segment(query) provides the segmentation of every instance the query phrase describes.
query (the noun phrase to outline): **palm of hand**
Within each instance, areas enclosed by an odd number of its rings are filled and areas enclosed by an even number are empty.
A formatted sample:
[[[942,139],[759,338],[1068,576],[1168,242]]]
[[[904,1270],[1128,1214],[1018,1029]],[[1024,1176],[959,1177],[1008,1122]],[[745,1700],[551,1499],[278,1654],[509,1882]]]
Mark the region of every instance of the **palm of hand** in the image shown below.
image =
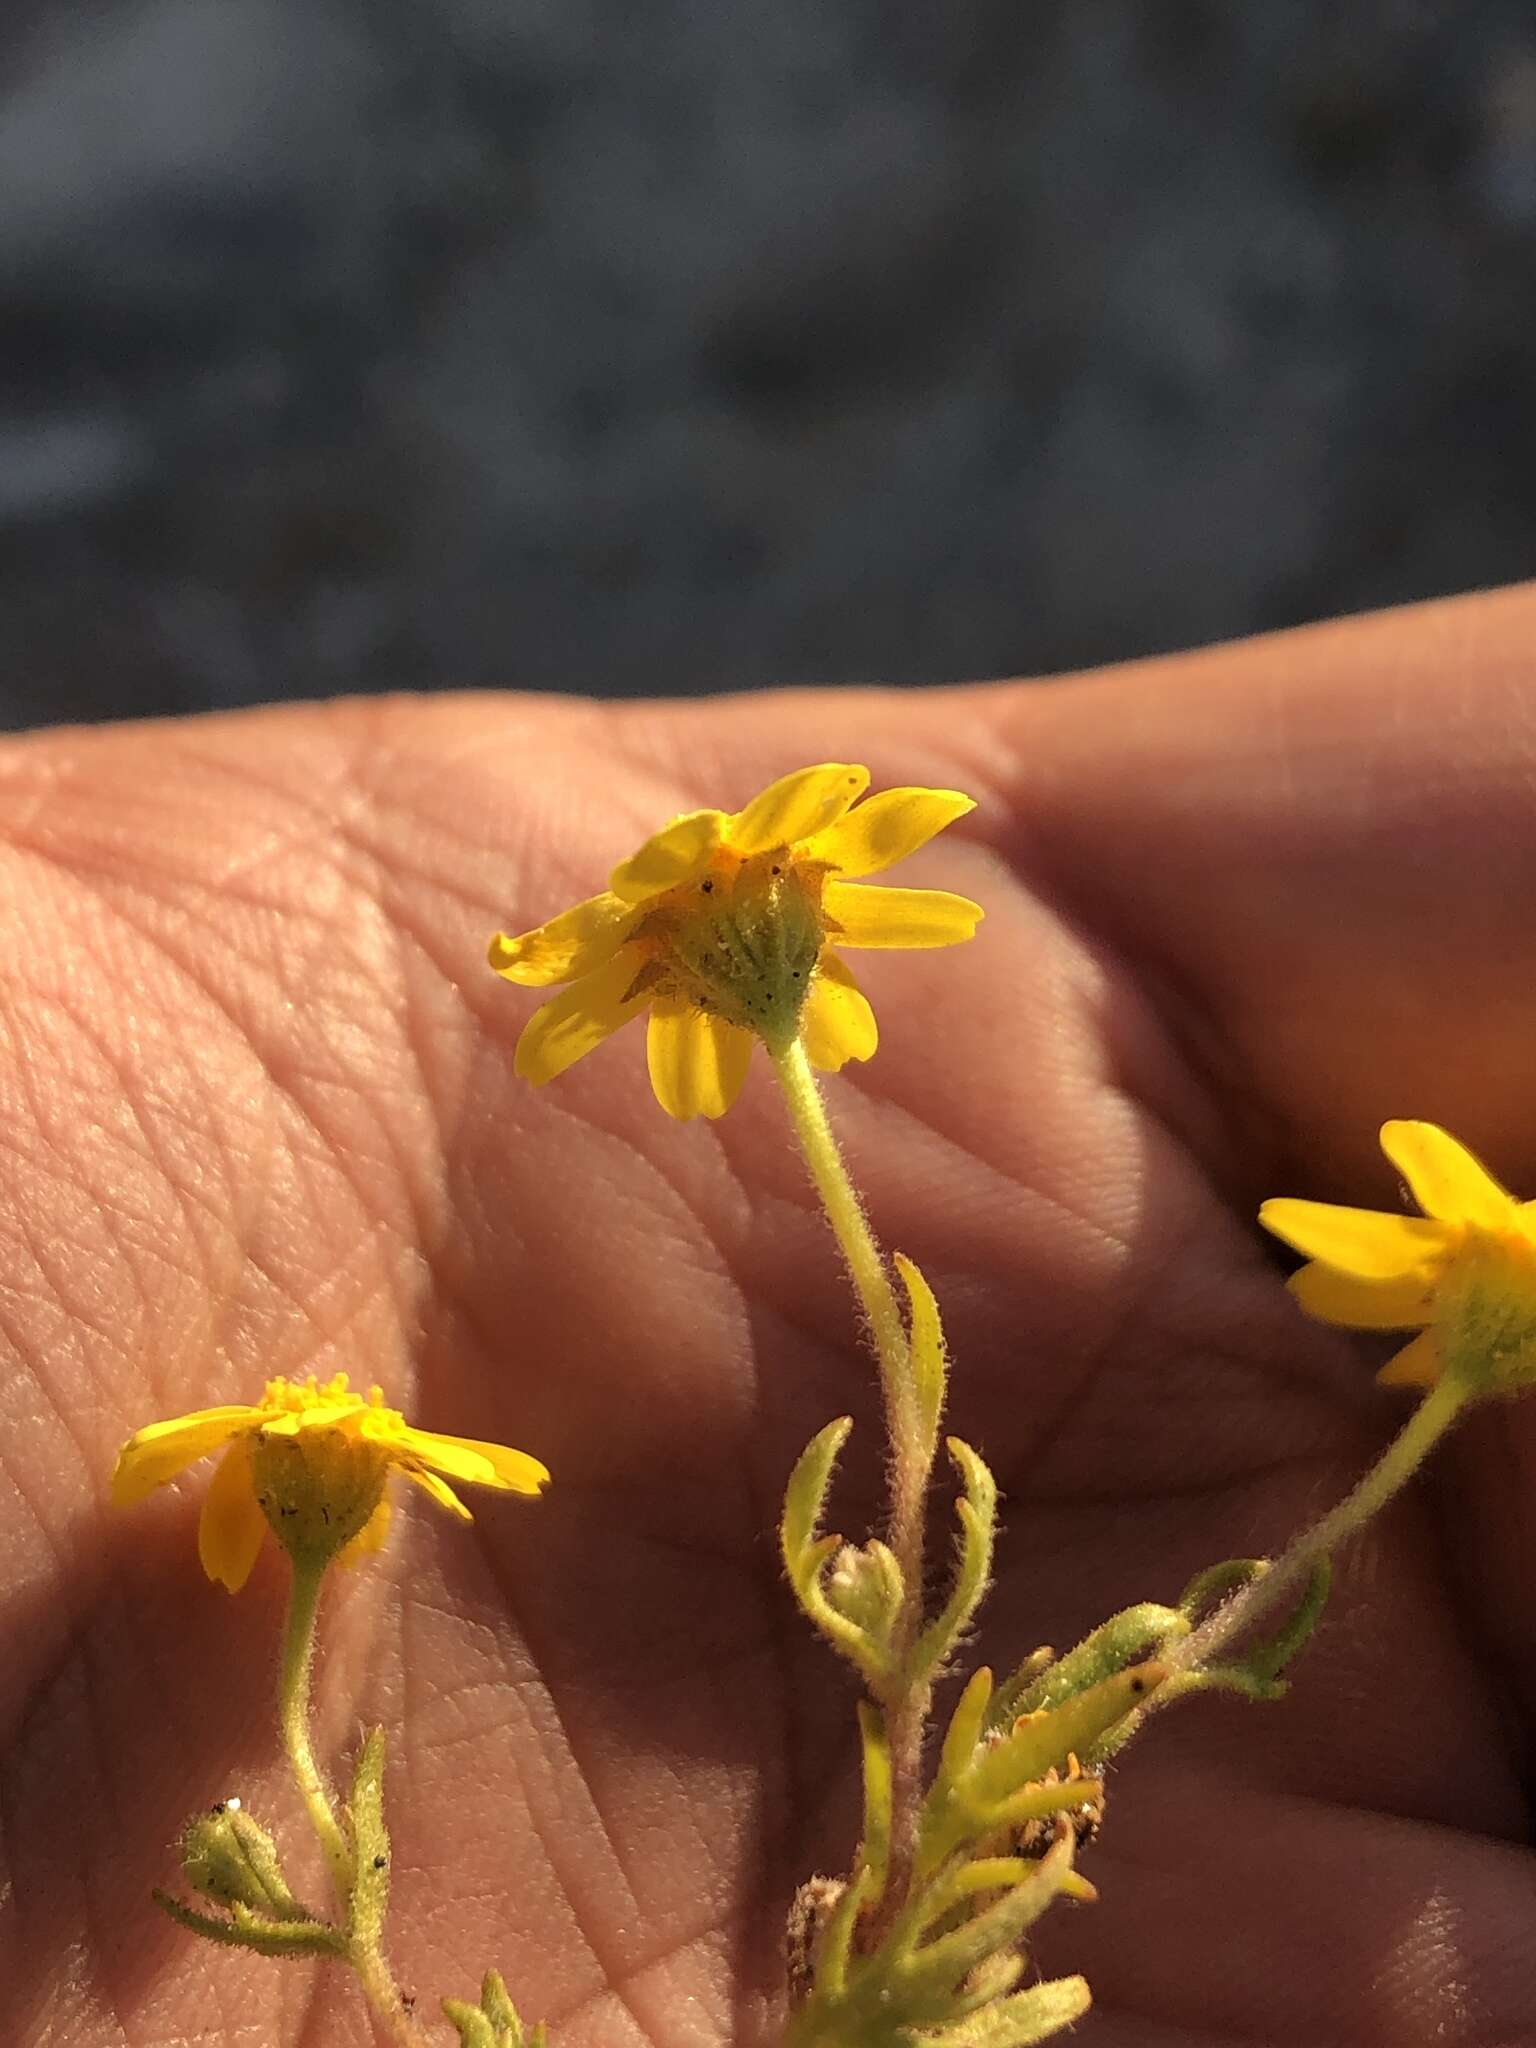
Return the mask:
[[[102,1489],[116,1441],[150,1417],[251,1394],[273,1372],[374,1375],[419,1422],[535,1450],[557,1482],[536,1506],[480,1497],[471,1534],[410,1507],[378,1563],[342,1584],[322,1622],[319,1748],[336,1759],[365,1719],[388,1724],[396,1863],[392,1956],[424,2019],[493,1963],[563,2048],[770,2041],[781,1912],[801,1876],[845,1865],[854,1829],[851,1687],[791,1608],[770,1536],[787,1467],[812,1430],[843,1409],[859,1422],[832,1523],[859,1534],[877,1512],[878,1417],[849,1299],[763,1071],[721,1125],[672,1125],[646,1093],[636,1031],[537,1097],[511,1078],[510,1047],[531,1004],[481,968],[485,936],[561,908],[673,809],[738,798],[800,759],[865,759],[876,778],[970,787],[984,808],[911,872],[988,904],[981,938],[956,952],[860,962],[885,1035],[878,1058],[833,1084],[832,1110],[883,1240],[918,1259],[939,1296],[957,1363],[948,1425],[987,1452],[1007,1498],[1001,1566],[977,1650],[999,1668],[1229,1554],[1271,1549],[1338,1494],[1400,1414],[1345,1345],[1295,1316],[1246,1220],[1264,1191],[1390,1199],[1369,1147],[1381,1114],[1440,1117],[1518,1186],[1536,1176],[1536,1112],[1521,1097],[1530,948],[1518,885],[1536,861],[1519,760],[1446,733],[1419,629],[1391,620],[1116,682],[891,700],[843,696],[626,712],[489,700],[297,713],[12,745],[0,790],[13,944],[2,1051],[12,1156],[0,1224],[7,1427],[0,1445],[10,1655],[1,1682],[8,2001],[28,2048],[167,2048],[188,2039],[362,2047],[370,2024],[346,1979],[204,1948],[153,1914],[186,1813],[232,1791],[276,1825],[311,1898],[324,1891],[274,1754],[269,1694],[283,1573],[270,1555],[237,1601],[200,1580],[190,1532],[201,1476],[131,1516],[111,1516]],[[1280,1708],[1200,1701],[1150,1726],[1116,1777],[1106,1835],[1084,1863],[1104,1902],[1043,1923],[1039,1965],[1090,1976],[1097,2048],[1263,2041],[1490,2044],[1536,2039],[1523,1786],[1532,1630],[1523,1618],[1525,1416],[1474,1416],[1437,1474],[1345,1561],[1333,1614]],[[1462,661],[1518,644],[1529,599],[1462,608]]]

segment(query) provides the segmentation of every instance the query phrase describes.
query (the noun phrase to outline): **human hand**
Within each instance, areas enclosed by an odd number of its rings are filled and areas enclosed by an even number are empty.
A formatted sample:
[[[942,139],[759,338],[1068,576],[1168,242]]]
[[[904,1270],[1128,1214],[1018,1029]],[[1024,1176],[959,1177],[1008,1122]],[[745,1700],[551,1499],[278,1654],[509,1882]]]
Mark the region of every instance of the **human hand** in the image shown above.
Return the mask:
[[[742,800],[779,771],[819,757],[866,761],[875,781],[968,788],[982,805],[901,872],[988,906],[973,945],[858,962],[883,1030],[879,1054],[828,1085],[831,1110],[883,1241],[917,1258],[941,1301],[956,1364],[949,1424],[986,1452],[1006,1495],[999,1569],[976,1654],[1001,1666],[1233,1553],[1271,1550],[1341,1492],[1402,1415],[1351,1342],[1302,1321],[1251,1221],[1265,1193],[1391,1203],[1374,1131],[1385,1115],[1433,1117],[1463,1136],[1518,1193],[1536,1193],[1536,1091],[1530,1087],[1534,595],[1516,591],[1048,686],[611,707],[498,697],[346,706],[28,738],[0,749],[0,860],[12,934],[0,1055],[9,1149],[0,1225],[7,1666],[0,1684],[6,2003],[24,2048],[171,2048],[189,2040],[363,2047],[370,2024],[347,1977],[208,1949],[157,1917],[147,1889],[174,1882],[173,1836],[192,1809],[235,1791],[294,1845],[302,1829],[270,1732],[282,1568],[271,1551],[237,1599],[201,1579],[191,1532],[205,1471],[131,1514],[104,1504],[116,1444],[146,1419],[255,1394],[273,1373],[374,1377],[421,1424],[525,1446],[555,1473],[538,1504],[476,1496],[474,1532],[402,1512],[384,1556],[333,1591],[322,1625],[319,1746],[336,1759],[367,1720],[388,1725],[396,1872],[391,1954],[424,2024],[493,1963],[560,2048],[691,2048],[772,2040],[782,1911],[801,1876],[846,1865],[856,1821],[850,1685],[792,1607],[771,1536],[789,1463],[832,1414],[858,1420],[830,1523],[857,1534],[877,1512],[879,1435],[871,1363],[764,1066],[726,1120],[677,1126],[650,1099],[637,1029],[536,1095],[511,1075],[511,1045],[535,1002],[484,968],[485,938],[563,908],[673,810]],[[1103,1900],[1043,1921],[1036,1960],[1094,1984],[1084,2048],[1164,2048],[1259,2040],[1468,2047],[1536,2035],[1524,1770],[1533,1714],[1531,1427],[1522,1411],[1485,1410],[1341,1566],[1331,1612],[1277,1708],[1201,1699],[1151,1723],[1113,1780],[1106,1833],[1083,1861]]]

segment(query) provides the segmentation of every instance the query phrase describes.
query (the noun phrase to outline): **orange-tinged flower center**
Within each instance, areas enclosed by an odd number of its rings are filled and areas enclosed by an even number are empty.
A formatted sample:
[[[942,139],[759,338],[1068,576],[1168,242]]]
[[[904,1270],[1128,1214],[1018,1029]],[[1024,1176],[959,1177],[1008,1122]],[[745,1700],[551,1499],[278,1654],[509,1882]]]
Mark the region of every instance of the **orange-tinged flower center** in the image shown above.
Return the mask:
[[[787,846],[745,857],[726,847],[717,851],[705,876],[653,898],[628,937],[649,950],[629,994],[650,993],[691,1004],[755,1033],[771,1046],[792,1040],[830,922],[822,910],[822,893],[828,871],[825,864],[800,858]]]

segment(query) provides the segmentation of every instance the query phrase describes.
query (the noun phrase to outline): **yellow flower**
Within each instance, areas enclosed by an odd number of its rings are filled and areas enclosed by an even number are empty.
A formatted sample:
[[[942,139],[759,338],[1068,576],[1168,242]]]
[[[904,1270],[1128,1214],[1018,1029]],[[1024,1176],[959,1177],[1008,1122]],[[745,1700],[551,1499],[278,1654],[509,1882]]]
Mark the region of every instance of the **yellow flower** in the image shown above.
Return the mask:
[[[517,1449],[416,1429],[372,1387],[367,1398],[349,1391],[345,1373],[324,1384],[275,1379],[266,1384],[260,1404],[214,1407],[144,1427],[122,1446],[110,1486],[115,1506],[132,1506],[191,1464],[226,1446],[205,1501],[199,1527],[199,1552],[206,1574],[235,1593],[246,1582],[268,1524],[297,1561],[321,1564],[338,1555],[347,1564],[381,1548],[390,1511],[383,1489],[390,1470],[397,1469],[445,1508],[467,1522],[472,1517],[446,1480],[536,1495],[550,1477],[542,1463]]]
[[[1536,1202],[1517,1202],[1467,1149],[1432,1122],[1390,1121],[1381,1128],[1380,1142],[1424,1213],[1413,1217],[1292,1199],[1271,1199],[1260,1208],[1260,1223],[1310,1259],[1287,1283],[1305,1311],[1328,1323],[1371,1329],[1419,1329],[1419,1333],[1378,1374],[1383,1385],[1430,1386],[1448,1371],[1474,1392],[1512,1392],[1536,1378]]]
[[[831,1071],[875,1052],[878,1031],[869,1005],[835,947],[928,949],[969,939],[983,913],[977,905],[951,892],[854,885],[913,852],[975,805],[959,792],[898,787],[858,803],[869,782],[866,768],[824,763],[787,774],[734,815],[706,809],[679,816],[613,871],[608,889],[521,936],[496,935],[488,956],[497,973],[524,986],[571,985],[535,1013],[518,1041],[515,1070],[537,1087],[562,1072],[631,1018],[648,1010],[648,1065],[660,1105],[677,1118],[723,1115],[739,1094],[755,1037],[780,1053],[798,1034],[813,1065]]]

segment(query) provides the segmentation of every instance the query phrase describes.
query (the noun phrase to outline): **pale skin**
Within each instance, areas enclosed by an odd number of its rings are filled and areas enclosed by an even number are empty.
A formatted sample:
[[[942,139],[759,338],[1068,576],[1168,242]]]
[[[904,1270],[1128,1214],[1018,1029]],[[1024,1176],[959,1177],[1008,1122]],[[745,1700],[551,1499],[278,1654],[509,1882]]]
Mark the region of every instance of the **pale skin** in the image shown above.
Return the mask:
[[[1047,686],[612,707],[493,697],[367,704],[15,740],[0,748],[0,881],[9,933],[0,1009],[0,1422],[5,1657],[0,1662],[0,1974],[9,2040],[28,2048],[365,2048],[372,2023],[341,1971],[214,1951],[156,1916],[185,1814],[232,1792],[281,1832],[300,1894],[321,1901],[324,1873],[279,1760],[271,1701],[284,1572],[271,1550],[236,1599],[201,1578],[192,1533],[207,1466],[131,1513],[105,1504],[114,1448],[141,1421],[256,1394],[268,1375],[350,1370],[425,1425],[526,1447],[556,1475],[541,1502],[476,1494],[470,1532],[410,1497],[382,1557],[332,1591],[322,1612],[316,1748],[334,1763],[370,1718],[390,1729],[394,1965],[430,2040],[440,1993],[469,1994],[491,1963],[561,2048],[765,2048],[774,2039],[778,1926],[798,1878],[844,1864],[854,1830],[852,1688],[779,1585],[771,1530],[785,1473],[811,1432],[845,1409],[858,1421],[832,1524],[862,1536],[878,1493],[878,1400],[840,1269],[763,1062],[723,1123],[677,1126],[649,1098],[635,1026],[539,1094],[512,1076],[512,1046],[536,999],[488,972],[484,942],[564,908],[676,810],[740,803],[780,771],[823,758],[977,794],[981,808],[890,879],[959,890],[988,906],[978,939],[946,953],[859,956],[882,1049],[827,1085],[831,1112],[883,1243],[917,1259],[939,1297],[958,1364],[948,1425],[985,1450],[1006,1496],[999,1577],[978,1645],[998,1666],[1235,1553],[1270,1549],[1332,1502],[1404,1418],[1411,1397],[1372,1389],[1370,1346],[1303,1322],[1251,1217],[1267,1193],[1396,1205],[1374,1132],[1387,1115],[1443,1122],[1525,1196],[1536,1178],[1536,591],[1455,602]],[[1094,1984],[1082,2048],[1504,2048],[1536,2039],[1536,1871],[1523,1781],[1536,1722],[1536,1405],[1478,1413],[1342,1567],[1335,1610],[1278,1707],[1195,1700],[1156,1721],[1113,1778],[1105,1836],[1083,1861],[1103,1901],[1050,1914],[1036,1956]]]

